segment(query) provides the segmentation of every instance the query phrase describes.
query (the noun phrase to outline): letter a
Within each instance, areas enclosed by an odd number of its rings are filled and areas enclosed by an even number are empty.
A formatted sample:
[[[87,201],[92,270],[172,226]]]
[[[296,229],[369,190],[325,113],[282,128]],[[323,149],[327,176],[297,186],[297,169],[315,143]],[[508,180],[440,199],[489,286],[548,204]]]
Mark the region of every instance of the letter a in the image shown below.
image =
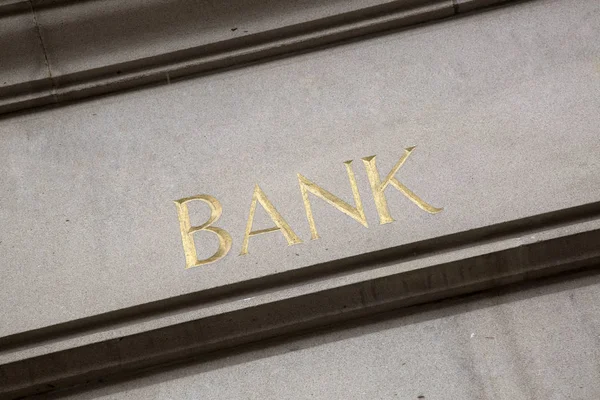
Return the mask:
[[[196,267],[214,262],[226,256],[230,249],[232,244],[232,239],[229,233],[223,229],[211,226],[215,222],[219,219],[222,213],[222,207],[217,199],[209,195],[200,195],[186,198],[175,201],[177,210],[186,262],[186,269]],[[202,230],[214,233],[219,238],[219,246],[216,252],[210,257],[204,260],[198,260],[193,234]],[[195,200],[199,200],[209,205],[211,210],[210,216],[207,222],[199,226],[191,226],[188,208],[186,203]]]
[[[344,162],[347,172],[356,206],[353,207],[328,191],[318,186],[299,173],[298,176],[300,188],[311,233],[311,239],[314,240],[319,238],[313,216],[308,194],[309,192],[322,199],[340,211],[353,218],[364,226],[368,228],[367,222],[357,185],[354,173],[351,166],[352,160]]]
[[[280,230],[286,239],[289,245],[297,244],[302,242],[298,236],[293,231],[289,225],[268,199],[258,184],[255,187],[250,208],[249,215],[240,255],[244,255],[248,253],[249,238],[255,235],[272,232]],[[253,231],[252,228],[257,202],[264,208],[275,224],[275,227]]]
[[[403,165],[409,156],[415,148],[415,146],[404,149],[405,153],[392,169],[383,182],[380,181],[380,176],[376,166],[376,156],[371,156],[362,158],[365,166],[372,190],[374,199],[380,220],[380,224],[386,224],[394,221],[390,214],[386,198],[384,192],[387,186],[391,184],[416,205],[423,210],[429,213],[434,214],[443,210],[443,208],[437,208],[432,206],[424,201],[404,185],[397,180],[394,176]]]

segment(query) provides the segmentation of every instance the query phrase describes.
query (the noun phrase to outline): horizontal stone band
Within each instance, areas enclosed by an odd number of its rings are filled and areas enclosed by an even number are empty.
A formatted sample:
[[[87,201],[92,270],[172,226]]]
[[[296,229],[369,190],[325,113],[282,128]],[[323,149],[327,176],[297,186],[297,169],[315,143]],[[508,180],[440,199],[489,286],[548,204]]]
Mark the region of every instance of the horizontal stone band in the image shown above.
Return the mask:
[[[0,65],[8,66],[14,76],[0,82],[0,114],[26,109],[32,107],[60,103],[151,84],[168,84],[174,80],[194,75],[212,72],[269,58],[276,57],[366,35],[448,17],[456,14],[504,1],[477,0],[463,1],[439,0],[397,0],[390,2],[376,1],[372,6],[365,7],[349,2],[345,9],[325,11],[317,8],[299,13],[293,20],[280,22],[268,20],[268,10],[257,9],[257,29],[229,27],[221,10],[217,10],[204,21],[193,15],[176,21],[168,19],[186,2],[168,2],[173,9],[161,10],[162,20],[156,13],[131,10],[131,2],[35,2],[11,1],[0,3]],[[163,45],[164,36],[168,36],[174,23],[179,23],[177,44]],[[145,39],[149,28],[158,32],[149,40]],[[214,27],[206,32],[198,27],[204,24]],[[138,7],[151,8],[154,1]],[[98,26],[98,33],[87,26]],[[229,3],[224,3],[219,7],[228,7]]]
[[[243,282],[245,287],[231,288],[229,293],[196,293],[186,298],[169,299],[170,304],[152,304],[16,336],[1,338],[0,349],[18,354],[19,346],[44,345],[44,351],[56,350],[59,342],[60,350],[0,365],[0,376],[4,383],[0,395],[10,398],[41,393],[173,362],[178,362],[219,350],[273,337],[290,334],[372,314],[465,294],[509,284],[596,266],[600,263],[600,202],[434,239],[342,260],[302,271],[301,275],[283,274],[251,282]],[[169,313],[177,314],[192,307],[207,307],[211,301],[230,301],[237,304],[229,311],[148,330],[134,332],[136,319],[156,318]],[[69,336],[76,333],[80,340],[85,330],[112,330],[114,339],[100,340],[89,335],[87,346],[70,347]],[[340,274],[354,274],[356,278],[352,284],[341,285],[336,283]],[[239,300],[243,297],[258,299],[268,292],[265,301],[250,307]],[[308,292],[297,291],[298,287],[311,282],[311,288]],[[272,296],[273,290],[281,290],[280,296]],[[128,323],[133,329],[126,333]],[[314,285],[320,279],[324,284]]]

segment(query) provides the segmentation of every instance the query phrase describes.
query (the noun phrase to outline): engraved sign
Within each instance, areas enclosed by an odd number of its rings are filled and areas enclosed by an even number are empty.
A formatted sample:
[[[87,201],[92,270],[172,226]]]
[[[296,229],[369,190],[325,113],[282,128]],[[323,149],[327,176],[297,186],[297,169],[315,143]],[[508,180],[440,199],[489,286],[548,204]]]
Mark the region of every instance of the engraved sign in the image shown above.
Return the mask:
[[[224,229],[213,225],[221,217],[223,210],[221,204],[214,196],[203,194],[174,200],[176,205],[186,263],[185,268],[193,268],[218,261],[228,254],[232,246],[232,236]],[[386,188],[391,185],[421,209],[431,214],[437,214],[444,209],[435,207],[423,200],[397,179],[396,175],[417,146],[405,148],[404,153],[382,182],[376,163],[376,155],[362,158],[370,184],[379,219],[380,224],[387,224],[395,221],[390,213],[385,192]],[[278,211],[257,183],[252,194],[250,209],[239,255],[248,255],[249,240],[252,236],[280,231],[289,245],[301,244],[302,240]],[[354,200],[354,207],[350,204],[298,173],[297,177],[312,240],[318,239],[319,237],[311,206],[309,194],[314,195],[368,228],[368,223],[352,166],[353,160],[344,162]],[[198,260],[194,238],[194,234],[202,230],[214,233],[220,242],[217,251],[211,256],[203,260]],[[189,211],[186,204],[192,201],[202,201],[210,206],[210,218],[200,226],[191,226]],[[253,230],[253,224],[256,208],[258,204],[264,209],[271,219],[275,226],[265,229]]]
[[[401,32],[346,44],[332,51],[312,52],[148,89],[6,117],[0,125],[0,283],[0,337],[29,333],[46,337],[57,325],[119,319],[125,312],[136,316],[152,307],[160,311],[152,330],[167,324],[164,307],[176,306],[171,321],[194,320],[205,315],[283,298],[288,291],[302,294],[408,272],[426,284],[432,266],[500,250],[495,240],[479,230],[496,235],[501,227],[526,226],[541,215],[549,215],[570,234],[597,227],[581,215],[571,224],[557,214],[600,201],[600,103],[595,30],[584,24],[565,24],[562,31],[552,24],[557,14],[537,7],[548,24],[531,27],[518,19],[521,8],[508,20],[516,30],[526,25],[522,42],[508,34],[514,31],[475,19],[442,24],[442,29],[419,28],[417,36]],[[511,247],[549,237],[545,223],[538,229],[501,240]],[[473,46],[464,46],[482,26],[492,30]],[[565,5],[572,22],[591,13],[591,8],[577,13]],[[486,275],[490,270],[478,264],[472,274]],[[510,258],[500,265],[520,265],[523,260]],[[231,293],[231,306],[220,300]],[[96,342],[102,330],[87,337]],[[572,37],[568,44],[552,38]],[[147,324],[140,320],[130,333]],[[52,339],[53,351],[63,343]],[[251,292],[265,293],[250,301]],[[18,356],[10,349],[4,358]],[[526,67],[515,70],[515,60]]]

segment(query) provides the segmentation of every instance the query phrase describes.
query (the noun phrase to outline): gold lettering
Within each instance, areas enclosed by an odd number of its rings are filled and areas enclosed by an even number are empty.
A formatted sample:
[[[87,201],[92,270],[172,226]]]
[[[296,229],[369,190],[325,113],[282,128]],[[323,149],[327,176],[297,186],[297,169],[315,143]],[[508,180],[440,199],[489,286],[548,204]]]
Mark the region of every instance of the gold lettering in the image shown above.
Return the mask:
[[[309,192],[325,201],[340,211],[353,218],[364,226],[368,228],[368,224],[366,218],[358,189],[354,173],[351,166],[352,160],[344,162],[347,172],[356,207],[353,207],[328,191],[318,186],[300,174],[297,174],[308,222],[310,227],[312,240],[318,239],[319,237],[316,227],[308,194]]]
[[[298,236],[294,232],[289,225],[273,205],[262,190],[257,184],[255,187],[250,208],[249,215],[240,255],[244,255],[248,253],[249,238],[255,235],[272,232],[280,230],[286,239],[289,245],[297,244],[302,242]],[[253,231],[252,228],[257,202],[264,208],[275,224],[275,227]]]
[[[404,149],[405,153],[392,169],[383,182],[380,181],[380,176],[376,166],[376,156],[364,157],[362,159],[364,163],[373,193],[374,199],[380,220],[380,224],[386,224],[394,221],[390,214],[384,191],[388,185],[392,185],[421,209],[429,213],[434,214],[443,210],[443,208],[437,208],[432,206],[424,201],[404,185],[397,180],[394,176],[402,166],[415,148],[415,146]]]
[[[219,219],[222,213],[222,207],[217,199],[209,195],[200,195],[186,198],[175,201],[177,210],[186,262],[186,269],[196,267],[214,262],[226,256],[230,249],[232,244],[232,239],[229,233],[223,229],[211,226],[215,222]],[[204,260],[198,260],[193,235],[197,232],[202,230],[214,233],[219,238],[219,246],[217,251],[210,257]],[[207,222],[199,226],[191,226],[187,203],[196,200],[201,201],[209,205],[211,210],[210,216]]]

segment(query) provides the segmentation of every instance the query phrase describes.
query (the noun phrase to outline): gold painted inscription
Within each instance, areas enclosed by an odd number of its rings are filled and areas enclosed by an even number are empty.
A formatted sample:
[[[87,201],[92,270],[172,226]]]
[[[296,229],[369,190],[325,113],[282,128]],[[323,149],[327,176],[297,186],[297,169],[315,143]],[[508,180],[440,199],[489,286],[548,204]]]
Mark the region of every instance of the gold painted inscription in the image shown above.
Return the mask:
[[[298,236],[294,232],[289,225],[281,215],[275,208],[259,186],[257,184],[254,191],[247,223],[240,255],[244,255],[248,253],[248,249],[249,237],[260,234],[268,233],[280,230],[286,239],[289,245],[297,244],[302,242]],[[257,203],[261,205],[276,225],[270,228],[252,231],[252,227]]]
[[[232,239],[229,233],[223,229],[211,225],[220,218],[222,211],[222,207],[217,199],[209,195],[199,195],[191,197],[185,198],[175,201],[177,210],[186,262],[186,268],[196,267],[214,262],[226,256],[230,249],[232,244]],[[208,231],[217,235],[219,242],[218,250],[210,257],[204,260],[198,260],[193,234],[203,230]],[[207,222],[199,226],[191,226],[187,203],[193,201],[201,201],[209,205],[211,210],[211,215]]]
[[[220,217],[222,213],[222,207],[217,199],[209,195],[198,195],[174,201],[177,209],[186,264],[186,268],[197,267],[218,261],[227,255],[232,245],[231,235],[226,231],[213,225]],[[376,155],[362,158],[370,185],[375,205],[379,216],[380,224],[386,224],[394,221],[389,210],[385,193],[386,188],[391,185],[421,209],[431,214],[439,213],[444,208],[437,208],[426,202],[398,180],[395,176],[416,147],[409,147],[387,175],[382,182],[376,164]],[[301,174],[297,174],[301,194],[312,240],[318,239],[319,237],[311,206],[309,193],[316,196],[343,213],[349,216],[368,229],[368,225],[351,160],[344,163],[354,200],[353,206],[308,179]],[[302,243],[302,241],[257,184],[254,189],[240,254],[245,256],[248,252],[249,241],[252,236],[280,231],[290,245]],[[202,260],[198,260],[193,234],[202,230],[212,232],[217,236],[219,243],[217,251],[209,258]],[[199,226],[191,226],[190,218],[187,204],[192,201],[200,201],[209,205],[211,212],[208,221]],[[272,228],[252,230],[257,204],[260,204],[275,224]]]
[[[311,232],[311,239],[314,240],[319,238],[313,216],[312,210],[309,199],[308,192],[322,199],[340,211],[353,218],[367,228],[368,226],[361,199],[358,189],[355,176],[351,166],[352,160],[344,162],[347,172],[355,203],[355,207],[353,207],[328,191],[318,186],[300,174],[297,175],[308,221]]]

